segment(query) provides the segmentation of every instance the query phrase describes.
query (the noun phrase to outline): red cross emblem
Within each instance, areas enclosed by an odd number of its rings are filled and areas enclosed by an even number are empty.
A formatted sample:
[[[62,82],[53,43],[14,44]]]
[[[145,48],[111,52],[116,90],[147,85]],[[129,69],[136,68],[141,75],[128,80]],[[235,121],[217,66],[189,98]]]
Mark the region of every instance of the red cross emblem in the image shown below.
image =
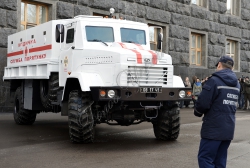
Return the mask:
[[[27,46],[26,46],[24,51],[25,55],[26,57],[28,53],[28,51]]]

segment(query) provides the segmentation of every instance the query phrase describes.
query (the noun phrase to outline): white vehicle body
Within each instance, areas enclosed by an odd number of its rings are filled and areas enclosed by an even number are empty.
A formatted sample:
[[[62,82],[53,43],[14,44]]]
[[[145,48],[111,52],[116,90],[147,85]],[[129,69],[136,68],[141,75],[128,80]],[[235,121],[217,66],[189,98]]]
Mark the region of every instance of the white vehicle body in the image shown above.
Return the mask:
[[[14,118],[17,124],[31,124],[35,121],[36,115],[39,111],[52,112],[61,112],[61,115],[68,115],[69,119],[70,137],[73,142],[82,142],[87,143],[93,141],[93,125],[101,123],[105,123],[115,125],[109,121],[116,121],[118,125],[125,125],[138,124],[144,121],[153,122],[156,138],[165,140],[170,139],[177,139],[179,132],[179,111],[176,102],[186,100],[190,100],[191,96],[190,88],[185,88],[182,79],[178,76],[173,75],[172,57],[159,51],[154,51],[150,50],[149,30],[146,24],[130,21],[89,16],[78,16],[72,19],[54,20],[14,34],[8,37],[7,67],[5,67],[3,79],[10,82],[10,93],[14,99],[15,107]],[[160,50],[162,41],[160,35],[157,45]],[[162,131],[167,130],[173,130],[163,136]],[[158,127],[168,120],[169,124],[165,124],[164,128]],[[87,120],[87,125],[82,123]],[[87,129],[81,129],[84,127],[90,127]]]
[[[148,28],[146,24],[136,22],[121,20],[86,17],[78,17],[74,19],[62,20],[56,20],[48,22],[33,28],[28,29],[12,35],[8,37],[8,49],[7,68],[6,66],[3,80],[14,79],[49,79],[50,73],[53,72],[60,72],[60,78],[59,85],[63,87],[65,84],[67,78],[78,78],[81,83],[85,78],[89,79],[81,84],[82,91],[89,91],[91,86],[133,86],[138,85],[143,86],[151,86],[174,87],[173,78],[173,68],[171,56],[159,52],[151,51],[149,41],[144,45],[138,45],[130,43],[121,43],[120,27],[121,28],[139,29],[145,31],[146,39],[149,39]],[[161,79],[155,79],[154,83],[138,82],[127,83],[126,73],[121,72],[129,68],[128,66],[146,67],[150,68],[167,67],[167,84],[162,84]],[[112,25],[115,41],[111,43],[107,42],[108,46],[107,46],[100,42],[88,42],[84,28],[88,25],[108,27]],[[57,43],[55,40],[55,26],[58,24],[64,24],[66,29],[74,28],[76,37],[73,43]],[[75,46],[74,51],[70,48]],[[149,62],[145,62],[145,60],[150,60]],[[152,63],[154,58],[155,63]],[[183,87],[183,85],[178,85]]]

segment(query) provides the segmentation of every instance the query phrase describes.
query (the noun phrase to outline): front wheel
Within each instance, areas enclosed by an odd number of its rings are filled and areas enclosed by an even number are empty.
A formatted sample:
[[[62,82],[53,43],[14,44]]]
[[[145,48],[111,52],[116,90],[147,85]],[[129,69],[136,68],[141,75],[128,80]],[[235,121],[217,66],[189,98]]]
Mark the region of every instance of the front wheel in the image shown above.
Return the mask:
[[[94,121],[91,107],[92,103],[91,98],[89,94],[85,92],[75,91],[71,91],[69,95],[68,108],[68,118],[69,130],[70,140],[75,143],[92,143],[94,140]]]
[[[18,87],[15,94],[15,102],[14,113],[13,113],[16,124],[21,125],[31,125],[35,122],[37,113],[36,111],[32,111],[24,109],[23,98],[23,89],[22,91],[21,87]]]
[[[170,108],[166,108],[162,107],[160,110],[159,114],[155,122],[153,122],[154,133],[156,138],[160,140],[175,140],[178,138],[179,134],[180,126],[179,109],[177,105]]]

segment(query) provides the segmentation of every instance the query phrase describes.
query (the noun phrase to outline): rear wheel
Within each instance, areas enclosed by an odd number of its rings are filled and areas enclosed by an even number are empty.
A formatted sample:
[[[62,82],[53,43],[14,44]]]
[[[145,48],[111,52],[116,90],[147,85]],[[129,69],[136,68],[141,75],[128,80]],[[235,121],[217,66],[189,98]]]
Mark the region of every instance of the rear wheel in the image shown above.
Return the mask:
[[[92,143],[94,140],[94,121],[91,107],[92,101],[90,96],[88,93],[77,91],[71,91],[69,95],[68,108],[68,118],[69,130],[70,140],[75,143]]]
[[[61,111],[60,106],[56,105],[52,105],[52,102],[56,102],[57,100],[57,92],[59,89],[59,83],[58,74],[56,73],[52,73],[49,80],[41,80],[40,83],[40,95],[41,101],[46,111],[59,112]]]
[[[156,138],[160,140],[175,140],[178,138],[180,127],[179,109],[176,105],[171,108],[164,109],[166,108],[163,107],[161,108],[158,116],[155,122],[153,122],[154,133]]]
[[[21,125],[30,125],[34,123],[36,119],[37,112],[36,111],[32,111],[24,109],[23,98],[23,89],[22,91],[21,87],[18,87],[15,94],[15,102],[14,115],[14,119],[16,123],[16,124]]]

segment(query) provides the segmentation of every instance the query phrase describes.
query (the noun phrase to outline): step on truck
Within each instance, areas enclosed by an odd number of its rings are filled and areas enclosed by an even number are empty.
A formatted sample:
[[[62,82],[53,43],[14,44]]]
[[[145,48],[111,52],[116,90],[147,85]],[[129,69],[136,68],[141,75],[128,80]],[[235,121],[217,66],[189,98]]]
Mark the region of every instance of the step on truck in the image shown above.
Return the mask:
[[[90,143],[94,141],[94,129],[97,124],[105,123],[111,125],[129,126],[143,122],[152,122],[155,138],[162,140],[174,140],[178,138],[180,125],[178,102],[191,99],[191,88],[185,88],[181,77],[173,75],[172,56],[161,52],[163,37],[159,32],[157,44],[157,51],[150,50],[149,28],[147,24],[127,20],[80,15],[71,19],[53,20],[29,29],[8,36],[7,65],[4,70],[3,81],[10,81],[10,96],[14,106],[13,112],[15,123],[21,125],[30,125],[35,122],[37,114],[47,112],[61,113],[62,116],[68,116],[69,137],[72,142],[79,143]]]

